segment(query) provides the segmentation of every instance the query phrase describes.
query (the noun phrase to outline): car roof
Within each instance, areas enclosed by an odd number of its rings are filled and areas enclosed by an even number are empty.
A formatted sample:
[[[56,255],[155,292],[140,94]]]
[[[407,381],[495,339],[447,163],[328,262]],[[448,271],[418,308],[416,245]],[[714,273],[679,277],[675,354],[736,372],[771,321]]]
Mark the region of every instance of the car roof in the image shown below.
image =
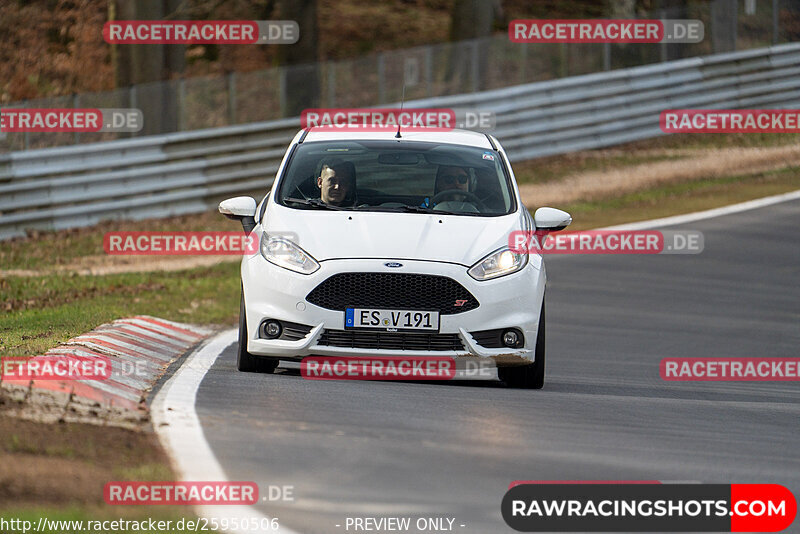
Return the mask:
[[[401,131],[401,140],[440,143],[475,147],[487,149],[492,149],[492,145],[485,134],[467,130],[454,129],[449,131],[442,131],[418,129],[414,131]],[[343,131],[315,128],[309,128],[303,142],[339,140],[396,140],[396,130],[390,131]]]

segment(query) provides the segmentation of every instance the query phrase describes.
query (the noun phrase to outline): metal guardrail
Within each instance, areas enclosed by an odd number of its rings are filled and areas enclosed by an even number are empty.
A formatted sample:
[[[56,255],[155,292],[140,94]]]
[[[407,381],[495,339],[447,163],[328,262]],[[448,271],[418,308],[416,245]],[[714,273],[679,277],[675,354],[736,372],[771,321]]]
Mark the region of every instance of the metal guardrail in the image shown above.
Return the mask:
[[[0,239],[23,235],[27,229],[60,229],[90,225],[105,219],[140,219],[202,212],[211,208],[221,197],[262,190],[271,183],[289,140],[301,126],[298,118],[119,141],[0,154]],[[713,55],[468,94],[406,102],[406,107],[470,108],[496,112],[496,134],[514,161],[586,149],[598,148],[660,135],[659,111],[672,108],[793,108],[800,104],[800,42],[761,49]]]

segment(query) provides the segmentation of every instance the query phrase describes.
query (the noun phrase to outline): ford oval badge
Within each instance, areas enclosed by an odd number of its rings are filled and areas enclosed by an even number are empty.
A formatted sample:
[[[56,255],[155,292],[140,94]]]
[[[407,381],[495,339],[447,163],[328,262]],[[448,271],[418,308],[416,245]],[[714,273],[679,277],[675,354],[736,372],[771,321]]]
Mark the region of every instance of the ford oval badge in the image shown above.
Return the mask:
[[[394,262],[388,262],[384,264],[386,267],[393,268],[398,268],[403,266],[403,264],[402,263]]]

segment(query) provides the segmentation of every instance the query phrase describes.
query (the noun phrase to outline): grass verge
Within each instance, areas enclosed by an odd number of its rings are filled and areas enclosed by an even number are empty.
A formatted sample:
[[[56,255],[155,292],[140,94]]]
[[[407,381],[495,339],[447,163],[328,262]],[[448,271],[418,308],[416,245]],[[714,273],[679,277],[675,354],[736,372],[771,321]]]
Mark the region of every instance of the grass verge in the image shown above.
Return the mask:
[[[175,321],[202,324],[232,324],[238,318],[239,288],[238,263],[225,263],[211,267],[172,272],[131,273],[101,276],[59,275],[52,274],[39,277],[8,277],[0,282],[0,291],[5,308],[0,313],[0,356],[23,356],[40,354],[52,347],[101,324],[123,317],[141,314],[152,315]]]

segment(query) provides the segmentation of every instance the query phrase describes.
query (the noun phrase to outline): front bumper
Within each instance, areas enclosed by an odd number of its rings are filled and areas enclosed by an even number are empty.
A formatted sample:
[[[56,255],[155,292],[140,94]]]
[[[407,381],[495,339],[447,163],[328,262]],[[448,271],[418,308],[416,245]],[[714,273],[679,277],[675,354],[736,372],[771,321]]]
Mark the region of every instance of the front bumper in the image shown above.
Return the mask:
[[[520,271],[494,280],[476,281],[467,274],[467,268],[458,264],[400,259],[339,259],[320,262],[320,270],[310,275],[302,275],[271,264],[258,254],[243,258],[242,273],[248,330],[248,350],[251,354],[298,361],[307,356],[429,357],[436,356],[489,358],[501,366],[532,362],[545,284],[544,266],[540,256],[532,255],[527,265]],[[440,316],[440,334],[458,334],[464,350],[399,350],[354,348],[318,344],[325,329],[344,331],[344,311],[330,310],[312,304],[304,299],[315,287],[334,274],[345,272],[385,272],[391,270],[384,265],[387,261],[398,261],[403,265],[390,271],[397,272],[445,276],[454,279],[474,295],[480,304],[477,308],[465,312]],[[487,348],[478,344],[469,332],[512,327],[520,329],[526,339],[521,348]],[[304,338],[296,341],[261,339],[257,327],[268,318],[311,326],[311,330]]]

